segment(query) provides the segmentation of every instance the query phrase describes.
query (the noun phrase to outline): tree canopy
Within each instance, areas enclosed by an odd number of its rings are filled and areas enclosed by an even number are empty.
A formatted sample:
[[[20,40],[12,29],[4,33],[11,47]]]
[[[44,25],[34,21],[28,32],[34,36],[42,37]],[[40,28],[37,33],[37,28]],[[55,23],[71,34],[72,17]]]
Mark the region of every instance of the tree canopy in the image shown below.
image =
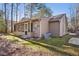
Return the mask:
[[[46,6],[45,4],[37,3],[32,3],[28,4],[25,4],[25,15],[31,18],[34,17],[48,17],[52,15],[52,13],[51,9]]]

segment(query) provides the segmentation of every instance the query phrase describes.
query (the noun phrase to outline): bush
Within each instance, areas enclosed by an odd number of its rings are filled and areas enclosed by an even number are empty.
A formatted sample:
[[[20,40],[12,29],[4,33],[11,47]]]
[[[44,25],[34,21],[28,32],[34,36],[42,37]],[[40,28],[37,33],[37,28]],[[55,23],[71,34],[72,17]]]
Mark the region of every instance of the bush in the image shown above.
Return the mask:
[[[75,33],[77,31],[75,29],[71,28],[67,30],[69,31],[67,32]]]

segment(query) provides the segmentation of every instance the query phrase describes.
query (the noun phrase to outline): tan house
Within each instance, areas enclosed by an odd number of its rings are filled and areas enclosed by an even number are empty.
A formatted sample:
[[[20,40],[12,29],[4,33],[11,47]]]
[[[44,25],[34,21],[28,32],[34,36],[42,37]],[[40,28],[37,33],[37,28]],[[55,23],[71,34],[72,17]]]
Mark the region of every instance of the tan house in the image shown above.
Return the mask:
[[[66,14],[61,14],[59,15],[45,18],[43,18],[37,19],[39,18],[29,20],[21,21],[15,24],[14,27],[15,25],[15,29],[14,33],[16,33],[18,35],[31,35],[32,33],[33,37],[43,37],[41,36],[48,32],[52,33],[53,36],[62,36],[66,34],[67,34],[67,21]],[[31,29],[31,34],[30,32]],[[31,24],[30,25],[30,23],[31,23]]]

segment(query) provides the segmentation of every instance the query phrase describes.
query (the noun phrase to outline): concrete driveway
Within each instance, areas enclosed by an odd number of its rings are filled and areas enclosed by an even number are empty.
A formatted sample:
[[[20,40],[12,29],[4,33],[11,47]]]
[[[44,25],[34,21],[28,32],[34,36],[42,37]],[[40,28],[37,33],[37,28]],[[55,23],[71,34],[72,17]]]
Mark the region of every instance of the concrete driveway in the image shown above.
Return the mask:
[[[74,37],[70,39],[68,43],[74,44],[75,45],[79,45],[79,38],[74,38]]]

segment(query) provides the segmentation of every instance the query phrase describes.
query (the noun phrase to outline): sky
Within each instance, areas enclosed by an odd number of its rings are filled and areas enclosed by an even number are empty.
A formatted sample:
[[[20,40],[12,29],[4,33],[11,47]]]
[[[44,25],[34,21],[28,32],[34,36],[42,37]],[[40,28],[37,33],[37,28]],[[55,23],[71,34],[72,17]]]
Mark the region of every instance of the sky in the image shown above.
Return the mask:
[[[59,14],[66,13],[68,17],[70,14],[70,9],[68,8],[70,8],[75,4],[69,3],[50,3],[45,5],[48,6],[49,7],[49,9],[50,7],[53,12],[53,15],[58,15]]]
[[[70,14],[70,9],[68,9],[72,7],[76,4],[72,3],[45,3],[47,7],[48,7],[53,11],[52,15],[56,15],[66,13],[66,14],[69,18]],[[20,9],[19,14],[20,20],[24,15],[24,9],[23,11],[24,8],[22,3],[19,8]],[[0,9],[2,9],[2,4],[0,4]]]

